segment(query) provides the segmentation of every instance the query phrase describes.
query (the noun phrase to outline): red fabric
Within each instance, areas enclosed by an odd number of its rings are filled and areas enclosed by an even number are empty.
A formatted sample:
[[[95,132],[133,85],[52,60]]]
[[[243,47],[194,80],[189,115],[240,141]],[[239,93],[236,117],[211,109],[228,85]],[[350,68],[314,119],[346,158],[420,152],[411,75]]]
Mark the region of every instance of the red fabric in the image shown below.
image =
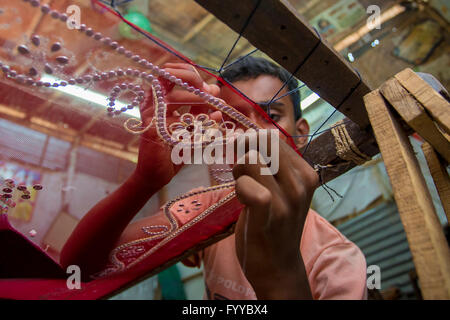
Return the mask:
[[[0,278],[10,278],[14,277],[29,278],[37,277],[56,278],[65,278],[65,273],[59,264],[26,237],[12,227],[9,223],[6,214],[0,214],[0,241],[2,248],[0,263]]]
[[[38,247],[9,225],[5,214],[1,216],[0,225],[2,235],[10,248],[10,255],[6,256],[6,260],[2,255],[2,267],[10,271],[18,267],[25,270],[21,278],[2,277],[0,281],[0,299],[22,299],[26,300],[49,299],[61,300],[66,299],[89,300],[104,298],[111,295],[128,284],[135,282],[149,274],[151,271],[185,252],[201,242],[227,229],[236,221],[242,208],[236,198],[210,214],[163,246],[134,267],[124,272],[88,282],[83,282],[80,289],[68,289],[66,285],[66,274],[62,267]],[[23,267],[17,264],[16,259],[20,251],[21,259],[19,263],[25,263]],[[35,279],[25,279],[31,276]],[[31,256],[34,260],[30,261]]]

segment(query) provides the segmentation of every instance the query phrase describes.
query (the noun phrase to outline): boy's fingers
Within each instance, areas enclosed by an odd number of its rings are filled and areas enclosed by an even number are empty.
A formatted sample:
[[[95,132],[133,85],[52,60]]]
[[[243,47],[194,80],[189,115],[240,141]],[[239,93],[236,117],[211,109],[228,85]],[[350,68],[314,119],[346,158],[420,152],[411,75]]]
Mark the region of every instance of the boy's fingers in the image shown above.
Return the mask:
[[[237,199],[243,204],[250,208],[253,213],[255,210],[260,213],[256,219],[261,221],[265,221],[269,214],[272,201],[272,195],[270,191],[265,187],[256,181],[252,177],[245,175],[243,175],[236,180],[236,187],[235,187]]]
[[[319,185],[319,181],[317,173],[309,164],[304,158],[300,156],[286,143],[282,143],[280,146],[280,150],[282,149],[285,151],[283,152],[280,151],[280,154],[284,154],[289,158],[292,165],[293,170],[297,173],[298,179],[299,180],[308,187],[317,188]]]
[[[190,64],[186,63],[169,62],[162,64],[162,68],[176,68],[180,69],[189,70],[198,73],[198,72],[195,68],[195,67]]]
[[[186,63],[165,63],[163,66],[163,68],[182,69],[194,72],[199,78],[202,78],[197,68],[194,66],[190,64]]]
[[[259,153],[255,150],[250,150],[243,158],[239,159],[244,163],[239,164],[239,163],[234,166],[232,171],[234,179],[237,180],[243,176],[249,176],[272,192],[279,192],[279,187],[276,181],[273,176],[269,175],[261,175],[261,169],[266,168],[266,166],[260,163],[259,158]],[[256,162],[256,164],[253,163]]]
[[[223,118],[222,112],[218,111],[215,111],[210,114],[209,113],[209,118],[212,120],[216,121],[216,123],[222,123],[220,122],[224,119]]]
[[[277,134],[277,132],[269,131],[259,131],[237,137],[234,142],[234,149],[239,158],[244,152],[248,154],[255,152],[265,155],[270,163],[261,167],[267,170],[270,164],[270,172],[268,169],[263,175],[259,169],[256,171],[252,170],[251,176],[256,180],[260,182],[271,190],[280,190],[293,203],[297,203],[311,182],[311,173],[305,174],[308,169],[312,170],[307,163],[286,144]],[[233,171],[236,180],[247,168],[244,170],[242,165],[237,164]],[[266,182],[273,181],[273,183],[264,183]],[[266,139],[261,139],[264,135]],[[274,140],[270,139],[274,136]]]
[[[207,84],[205,81],[203,84],[203,90],[207,93],[208,93],[213,96],[218,97],[220,94],[220,90],[221,90],[219,86],[215,84]]]

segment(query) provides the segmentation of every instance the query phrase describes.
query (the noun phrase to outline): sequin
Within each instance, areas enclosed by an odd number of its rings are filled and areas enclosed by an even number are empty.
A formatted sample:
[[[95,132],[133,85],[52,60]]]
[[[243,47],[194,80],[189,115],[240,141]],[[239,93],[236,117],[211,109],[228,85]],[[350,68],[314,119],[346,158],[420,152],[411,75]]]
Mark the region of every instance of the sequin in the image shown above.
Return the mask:
[[[40,37],[36,35],[31,38],[31,41],[37,48],[40,44]]]
[[[36,68],[32,67],[29,69],[29,70],[28,74],[33,77],[38,75],[38,72]]]
[[[20,53],[24,55],[26,55],[30,53],[29,49],[25,45],[22,45],[18,46],[18,49],[19,53]]]
[[[67,64],[69,62],[69,58],[65,56],[59,56],[55,59],[58,63],[63,64]]]
[[[54,52],[58,51],[62,48],[60,43],[58,42],[54,43],[51,47],[51,51]]]

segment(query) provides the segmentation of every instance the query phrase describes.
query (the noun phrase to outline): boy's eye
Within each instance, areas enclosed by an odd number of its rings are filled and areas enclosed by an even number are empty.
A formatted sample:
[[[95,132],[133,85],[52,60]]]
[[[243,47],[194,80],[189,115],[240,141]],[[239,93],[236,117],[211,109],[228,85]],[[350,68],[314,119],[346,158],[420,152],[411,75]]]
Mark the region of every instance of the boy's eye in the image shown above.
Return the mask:
[[[277,122],[281,119],[280,115],[272,113],[271,112],[270,117],[273,121]]]

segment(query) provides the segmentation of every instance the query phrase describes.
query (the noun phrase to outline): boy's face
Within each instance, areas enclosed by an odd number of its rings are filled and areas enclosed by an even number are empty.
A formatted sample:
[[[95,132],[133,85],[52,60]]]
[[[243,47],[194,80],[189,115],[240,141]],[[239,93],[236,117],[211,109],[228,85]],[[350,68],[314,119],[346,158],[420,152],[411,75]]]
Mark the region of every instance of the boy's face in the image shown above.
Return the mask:
[[[262,75],[254,79],[236,81],[232,84],[253,101],[261,105],[262,109],[268,113],[267,107],[263,104],[269,102],[284,84],[276,77],[268,75]],[[300,119],[296,121],[294,111],[292,98],[288,95],[280,99],[270,105],[270,115],[272,119],[290,135],[294,136],[305,135],[309,134],[309,126],[305,119]],[[266,129],[275,129],[276,127],[270,122],[265,119],[247,102],[227,87],[225,85],[221,90],[221,97],[228,103],[246,116],[255,123]],[[297,147],[301,148],[307,141],[307,137],[295,138]],[[280,97],[288,92],[286,86],[276,97]]]

